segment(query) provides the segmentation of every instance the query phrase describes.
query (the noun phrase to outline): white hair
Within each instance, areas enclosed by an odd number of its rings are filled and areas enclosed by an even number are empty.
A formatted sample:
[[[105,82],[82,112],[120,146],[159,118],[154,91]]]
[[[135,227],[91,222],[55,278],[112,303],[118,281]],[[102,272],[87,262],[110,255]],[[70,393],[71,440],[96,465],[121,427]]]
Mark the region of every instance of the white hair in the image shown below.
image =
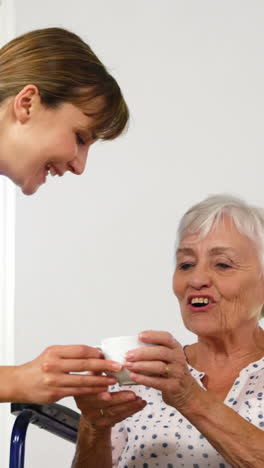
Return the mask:
[[[225,194],[217,195],[211,195],[201,202],[191,207],[183,216],[178,227],[177,238],[177,247],[183,238],[189,235],[199,233],[201,237],[205,237],[210,232],[212,228],[216,227],[223,218],[223,216],[228,216],[233,222],[240,233],[248,237],[255,245],[259,258],[262,269],[264,275],[264,209],[256,206],[250,205],[240,198],[232,195]]]

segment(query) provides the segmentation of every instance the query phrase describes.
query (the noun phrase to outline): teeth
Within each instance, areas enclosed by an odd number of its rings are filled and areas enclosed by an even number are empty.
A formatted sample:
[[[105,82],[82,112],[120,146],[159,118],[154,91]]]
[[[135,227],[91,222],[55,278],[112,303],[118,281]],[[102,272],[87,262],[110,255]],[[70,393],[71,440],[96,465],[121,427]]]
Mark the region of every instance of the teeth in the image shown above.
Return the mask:
[[[209,299],[207,298],[195,297],[197,298],[192,298],[191,300],[191,304],[207,304],[209,303]]]
[[[55,169],[54,170],[53,166],[50,166],[49,169],[50,175],[53,176],[57,175],[57,173]]]

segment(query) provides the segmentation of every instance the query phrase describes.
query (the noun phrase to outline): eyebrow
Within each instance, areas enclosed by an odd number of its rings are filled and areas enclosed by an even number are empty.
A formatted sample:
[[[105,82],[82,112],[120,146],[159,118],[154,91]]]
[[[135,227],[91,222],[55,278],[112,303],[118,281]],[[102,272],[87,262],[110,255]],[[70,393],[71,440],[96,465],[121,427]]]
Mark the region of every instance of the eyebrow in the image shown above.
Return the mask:
[[[96,112],[92,112],[88,113],[84,112],[82,113],[87,117],[94,117],[98,116],[99,112],[98,111]]]
[[[217,247],[213,247],[213,248],[209,250],[209,255],[214,256],[214,255],[218,255],[222,253],[228,252],[235,253],[235,249],[231,248],[233,247],[218,246]],[[182,254],[189,255],[195,255],[195,250],[191,248],[187,248],[181,248],[177,249],[176,255]]]

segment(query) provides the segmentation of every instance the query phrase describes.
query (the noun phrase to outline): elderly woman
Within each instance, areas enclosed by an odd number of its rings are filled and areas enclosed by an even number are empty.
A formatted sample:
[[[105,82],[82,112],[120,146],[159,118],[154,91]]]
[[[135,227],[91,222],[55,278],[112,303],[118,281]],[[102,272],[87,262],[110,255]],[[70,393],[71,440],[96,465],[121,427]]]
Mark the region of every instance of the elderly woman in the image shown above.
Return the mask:
[[[264,467],[264,332],[258,323],[264,300],[264,211],[233,197],[225,196],[213,196],[194,206],[185,214],[180,222],[173,287],[179,302],[184,325],[197,336],[197,343],[184,347],[167,331],[143,331],[139,336],[142,342],[156,345],[132,350],[127,354],[125,365],[131,372],[131,377],[138,386],[129,388],[127,392],[122,388],[96,395],[76,398],[77,404],[82,412],[77,449],[73,464],[74,468],[112,467],[128,468],[181,467]]]
[[[113,139],[122,133],[128,120],[128,109],[117,83],[87,44],[74,33],[60,28],[48,28],[30,32],[16,38],[0,49],[0,173],[8,177],[19,186],[26,195],[33,194],[46,180],[48,174],[62,176],[68,171],[79,176],[84,170],[89,149],[95,141]],[[75,375],[78,371],[93,370],[92,358],[96,358],[100,364],[101,370],[115,369],[114,363],[99,360],[100,352],[87,346],[53,346],[44,351],[39,357],[24,365],[0,367],[0,401],[9,401],[43,403],[55,401],[66,396],[98,391],[96,387],[99,381],[99,390],[102,391],[102,384],[106,389],[110,382],[109,377],[104,377],[104,381],[95,376]]]

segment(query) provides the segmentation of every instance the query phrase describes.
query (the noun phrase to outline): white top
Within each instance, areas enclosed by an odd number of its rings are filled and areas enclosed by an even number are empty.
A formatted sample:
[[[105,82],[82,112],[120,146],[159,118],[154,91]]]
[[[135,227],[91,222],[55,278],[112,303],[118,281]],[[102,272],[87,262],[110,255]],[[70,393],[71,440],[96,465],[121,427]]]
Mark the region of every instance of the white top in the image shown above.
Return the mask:
[[[143,410],[115,425],[112,432],[113,466],[120,468],[152,468],[156,467],[167,468],[185,467],[190,468],[203,468],[207,467],[216,468],[232,468],[225,460],[194,426],[174,408],[165,404],[162,399],[161,392],[151,388],[142,386],[130,386],[120,387],[116,385],[110,390],[131,390],[148,402]],[[264,357],[249,365],[241,371],[225,399],[224,403],[248,421],[263,430],[264,426]],[[201,379],[204,374],[189,366],[190,371],[199,384],[204,388]]]

